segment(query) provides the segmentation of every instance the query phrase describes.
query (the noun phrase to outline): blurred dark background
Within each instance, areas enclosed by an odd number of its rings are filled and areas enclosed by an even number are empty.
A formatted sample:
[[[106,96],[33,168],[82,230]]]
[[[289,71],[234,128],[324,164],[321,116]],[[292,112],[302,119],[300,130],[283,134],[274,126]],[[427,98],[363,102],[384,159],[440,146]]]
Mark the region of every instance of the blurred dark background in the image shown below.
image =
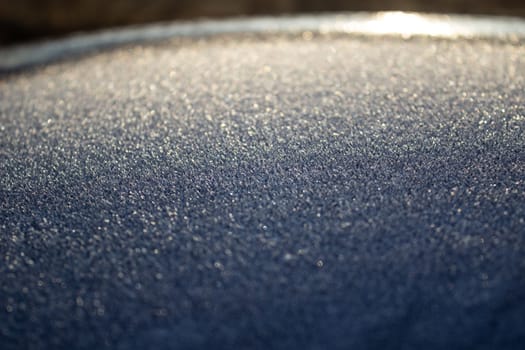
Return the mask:
[[[525,16],[525,0],[438,0],[434,1],[430,0],[0,0],[0,45],[9,45],[31,40],[60,36],[77,31],[85,31],[103,28],[158,21],[250,15],[308,13],[331,11],[368,11],[391,10],[447,13]]]

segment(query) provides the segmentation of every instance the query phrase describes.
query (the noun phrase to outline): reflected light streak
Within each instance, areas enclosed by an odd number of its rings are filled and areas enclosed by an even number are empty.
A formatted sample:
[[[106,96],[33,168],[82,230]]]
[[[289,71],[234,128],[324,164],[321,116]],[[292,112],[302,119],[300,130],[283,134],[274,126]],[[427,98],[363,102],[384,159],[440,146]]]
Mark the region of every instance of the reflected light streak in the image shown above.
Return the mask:
[[[400,12],[380,12],[376,14],[349,19],[341,17],[336,23],[326,24],[320,28],[325,32],[331,32],[338,31],[369,35],[399,35],[403,37],[424,36],[451,38],[497,37],[515,40],[525,35],[525,22],[512,18],[503,18],[499,19],[488,17],[480,17],[434,15]]]
[[[434,19],[431,17],[426,17],[418,14],[398,12],[390,12],[388,13],[380,13],[363,26],[363,31],[373,34],[398,34],[405,37],[413,36],[414,35],[424,33],[431,36],[455,36],[455,31],[449,22]]]

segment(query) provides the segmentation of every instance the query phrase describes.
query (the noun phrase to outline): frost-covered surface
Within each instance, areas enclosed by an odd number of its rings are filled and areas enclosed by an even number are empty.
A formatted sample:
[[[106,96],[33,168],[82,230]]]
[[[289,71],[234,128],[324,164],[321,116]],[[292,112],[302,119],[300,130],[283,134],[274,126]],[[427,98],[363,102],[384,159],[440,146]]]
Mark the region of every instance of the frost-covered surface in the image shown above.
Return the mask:
[[[440,348],[519,349],[525,342],[525,47],[500,41],[373,38],[345,36],[318,36],[307,33],[302,37],[218,38],[195,42],[180,41],[149,47],[131,47],[0,78],[0,349],[245,349],[436,349]]]

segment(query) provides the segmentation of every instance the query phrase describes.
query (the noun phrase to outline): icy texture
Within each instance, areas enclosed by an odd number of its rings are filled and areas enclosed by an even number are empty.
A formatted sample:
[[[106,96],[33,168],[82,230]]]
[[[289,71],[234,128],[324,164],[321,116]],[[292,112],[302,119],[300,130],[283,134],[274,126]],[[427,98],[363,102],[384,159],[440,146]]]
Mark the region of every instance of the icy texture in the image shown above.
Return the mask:
[[[302,37],[232,38],[174,42],[150,47],[135,46],[0,78],[0,349],[389,349],[519,349],[525,342],[525,46],[499,41],[335,37],[306,34]]]

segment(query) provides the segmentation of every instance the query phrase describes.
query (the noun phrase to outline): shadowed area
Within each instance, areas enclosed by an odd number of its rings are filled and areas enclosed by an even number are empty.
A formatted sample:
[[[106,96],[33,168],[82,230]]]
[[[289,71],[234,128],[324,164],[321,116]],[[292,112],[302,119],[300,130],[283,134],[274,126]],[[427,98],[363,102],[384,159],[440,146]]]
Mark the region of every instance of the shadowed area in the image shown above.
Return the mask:
[[[462,349],[519,349],[525,340],[525,92],[525,47],[503,41],[477,40],[410,39],[305,33],[301,36],[225,36],[193,41],[180,39],[156,46],[132,46],[1,77],[0,95],[0,349],[92,349],[96,348],[137,349],[249,348],[258,349]]]

